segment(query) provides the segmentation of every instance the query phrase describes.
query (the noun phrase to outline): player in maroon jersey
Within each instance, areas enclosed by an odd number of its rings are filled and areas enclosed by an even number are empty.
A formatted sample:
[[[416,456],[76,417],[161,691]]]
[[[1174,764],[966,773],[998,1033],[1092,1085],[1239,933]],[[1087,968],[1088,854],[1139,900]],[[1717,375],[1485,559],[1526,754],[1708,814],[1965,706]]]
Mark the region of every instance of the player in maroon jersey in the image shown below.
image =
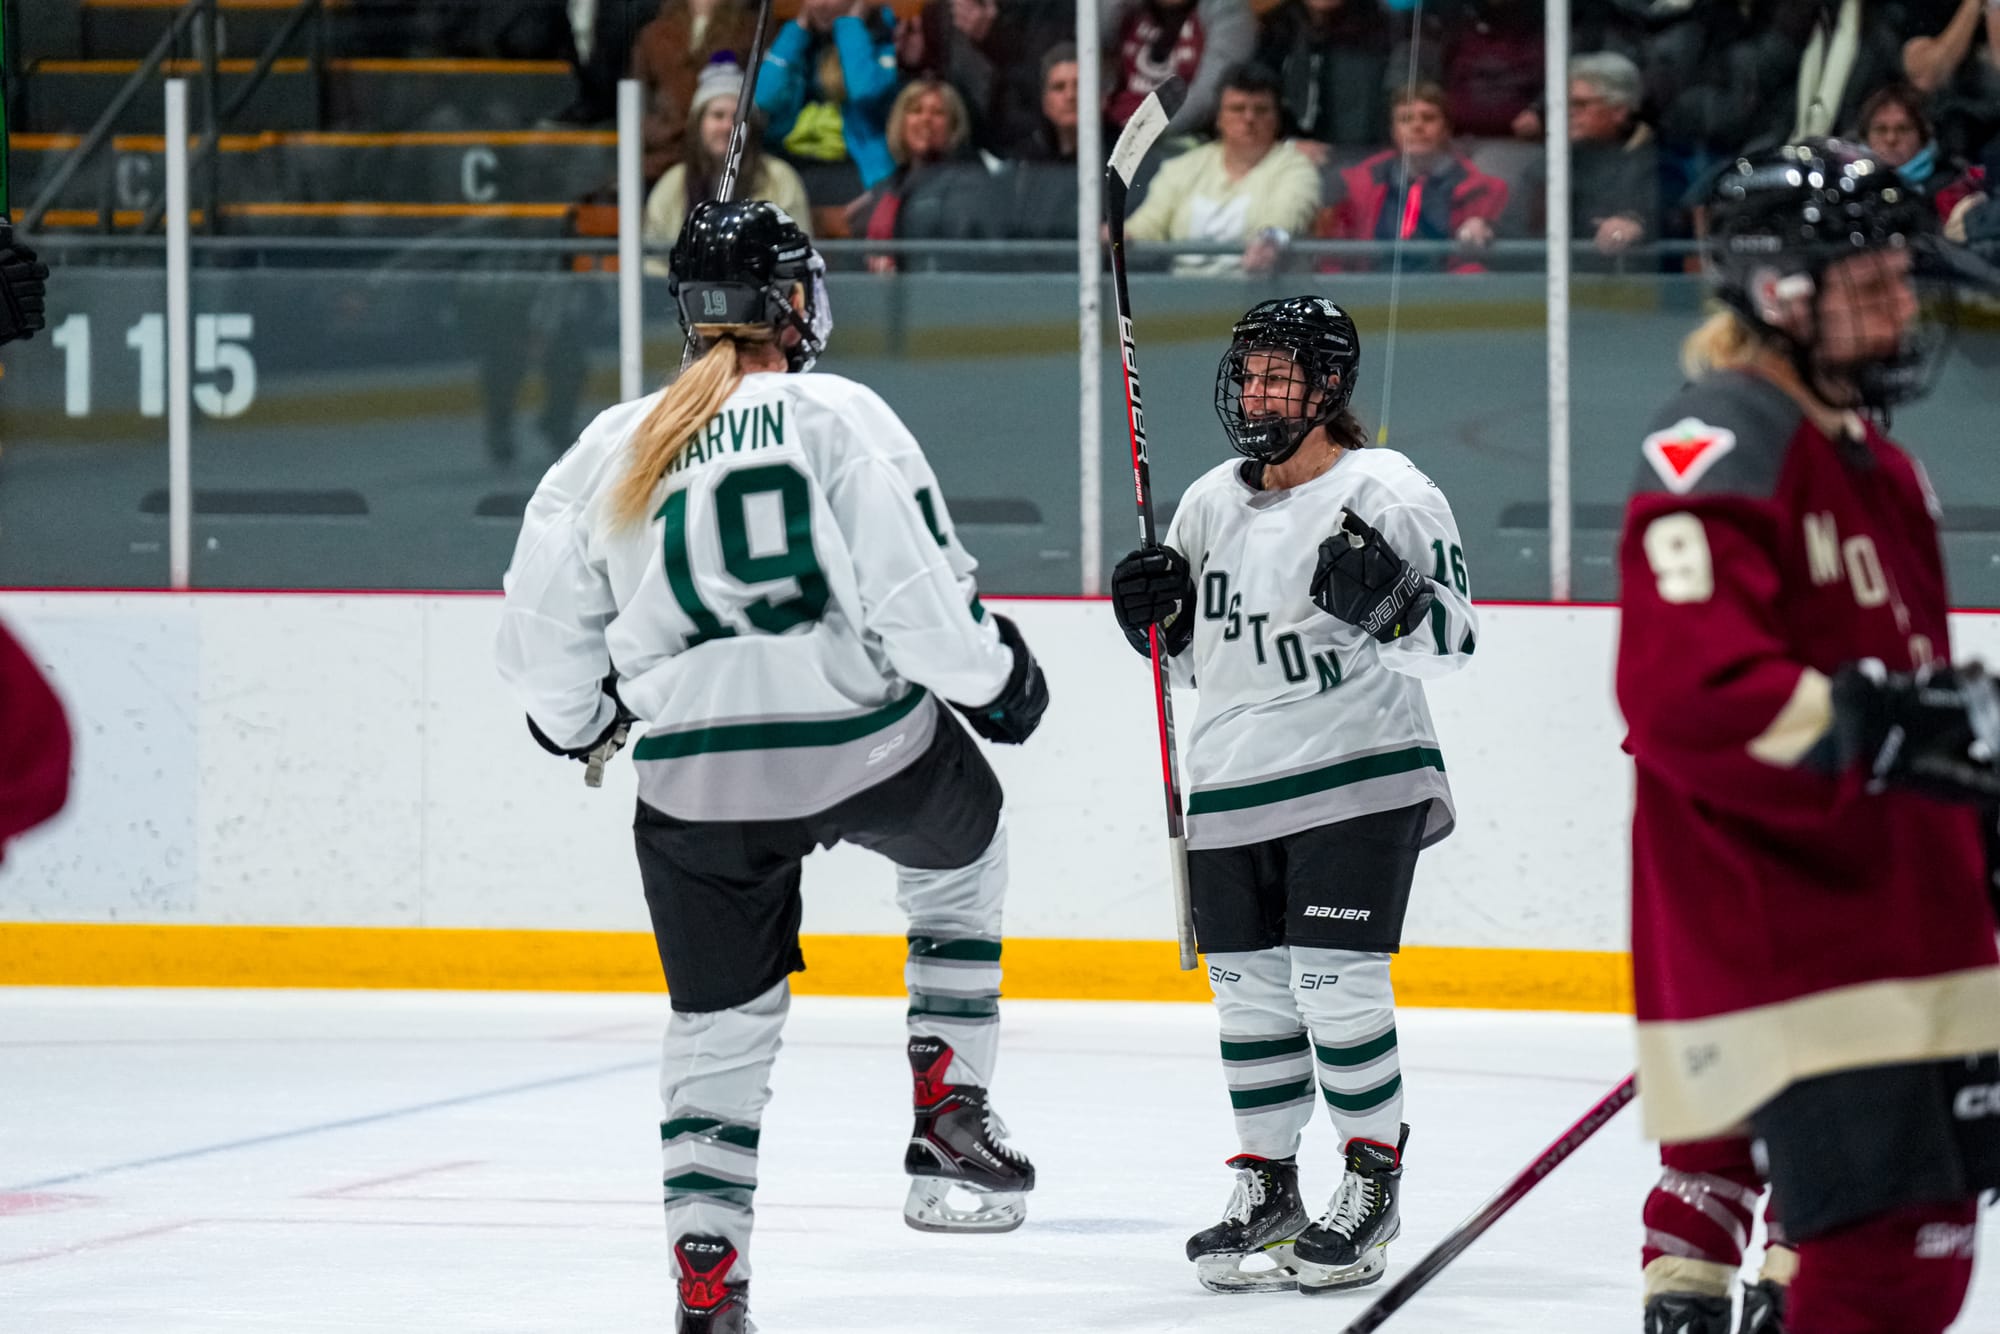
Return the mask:
[[[0,626],[0,859],[4,859],[7,841],[52,817],[63,806],[68,790],[71,746],[69,730],[60,703],[30,658],[4,628]]]
[[[1616,683],[1636,766],[1631,937],[1647,1133],[1664,1142],[1668,1171],[1648,1204],[1648,1332],[1714,1334],[1728,1330],[1733,1273],[1763,1175],[1797,1259],[1782,1321],[1790,1334],[1934,1334],[1952,1323],[1969,1284],[1979,1190],[2000,1185],[2000,976],[1976,803],[1999,794],[2000,693],[1977,667],[1952,668],[1936,500],[1917,465],[1879,429],[1886,408],[1922,393],[1942,344],[1942,324],[1918,293],[1956,261],[1937,238],[1934,214],[1887,169],[1856,146],[1820,139],[1743,158],[1724,174],[1710,202],[1712,265],[1723,307],[1683,348],[1691,379],[1650,431],[1619,550],[1624,594]]]

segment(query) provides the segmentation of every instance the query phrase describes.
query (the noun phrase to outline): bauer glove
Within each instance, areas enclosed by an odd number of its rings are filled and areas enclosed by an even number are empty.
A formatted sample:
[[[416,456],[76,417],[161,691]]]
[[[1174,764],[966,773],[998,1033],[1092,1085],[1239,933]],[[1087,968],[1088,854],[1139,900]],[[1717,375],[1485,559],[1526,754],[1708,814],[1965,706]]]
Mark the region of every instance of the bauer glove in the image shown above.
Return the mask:
[[[1149,626],[1160,626],[1162,652],[1171,658],[1184,650],[1193,638],[1195,593],[1191,566],[1184,555],[1170,546],[1155,545],[1133,550],[1118,562],[1112,574],[1111,593],[1114,613],[1125,636],[1140,654],[1150,657]]]
[[[1879,660],[1868,659],[1841,667],[1832,681],[1833,721],[1831,736],[1839,769],[1860,766],[1869,791],[1901,790],[1955,803],[2000,801],[2000,691],[1980,665],[1920,669],[1913,673],[1890,673]]]
[[[1008,681],[999,695],[984,707],[973,707],[953,702],[953,707],[966,717],[973,730],[986,740],[1002,744],[1022,744],[1035,732],[1048,705],[1049,693],[1044,674],[1030,652],[1016,625],[1010,618],[995,614],[994,619],[1002,641],[1012,652],[1014,660]]]
[[[1340,531],[1320,543],[1318,560],[1310,587],[1311,600],[1324,612],[1363,631],[1385,645],[1410,633],[1420,625],[1435,596],[1430,580],[1391,549],[1378,531],[1349,511],[1340,512]]]
[[[38,261],[32,249],[14,241],[11,225],[0,219],[0,343],[32,337],[33,333],[45,327],[45,281],[49,275],[48,266]]]

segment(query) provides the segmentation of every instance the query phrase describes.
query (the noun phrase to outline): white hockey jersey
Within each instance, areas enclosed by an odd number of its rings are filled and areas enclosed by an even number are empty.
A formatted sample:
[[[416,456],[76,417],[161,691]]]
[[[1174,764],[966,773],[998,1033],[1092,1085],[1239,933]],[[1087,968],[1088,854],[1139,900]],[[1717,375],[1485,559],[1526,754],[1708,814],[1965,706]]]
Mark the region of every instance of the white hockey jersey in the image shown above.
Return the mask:
[[[1301,486],[1274,492],[1255,491],[1243,478],[1241,459],[1219,465],[1192,484],[1180,503],[1166,540],[1190,560],[1198,595],[1194,639],[1170,664],[1176,684],[1196,686],[1200,702],[1191,738],[1184,748],[1189,848],[1218,848],[1263,841],[1352,817],[1430,802],[1425,845],[1446,837],[1456,818],[1442,758],[1421,682],[1463,667],[1475,651],[1477,626],[1458,529],[1445,496],[1408,458],[1394,450],[1373,447],[1343,453],[1328,471]],[[1426,626],[1387,645],[1319,610],[1309,595],[1320,543],[1336,531],[1343,507],[1374,526],[1398,554],[1432,576],[1436,594]]]
[[[497,664],[531,716],[558,745],[584,745],[610,725],[614,709],[599,683],[615,669],[620,696],[645,728],[632,750],[644,802],[688,821],[772,819],[814,814],[888,777],[924,752],[939,721],[932,695],[973,705],[991,702],[1004,689],[1013,660],[975,594],[974,562],[956,540],[939,486],[916,440],[874,391],[833,374],[749,374],[663,478],[649,522],[614,529],[606,522],[609,494],[629,460],[628,441],[659,395],[619,405],[600,415],[546,475],[529,504],[506,582]]]

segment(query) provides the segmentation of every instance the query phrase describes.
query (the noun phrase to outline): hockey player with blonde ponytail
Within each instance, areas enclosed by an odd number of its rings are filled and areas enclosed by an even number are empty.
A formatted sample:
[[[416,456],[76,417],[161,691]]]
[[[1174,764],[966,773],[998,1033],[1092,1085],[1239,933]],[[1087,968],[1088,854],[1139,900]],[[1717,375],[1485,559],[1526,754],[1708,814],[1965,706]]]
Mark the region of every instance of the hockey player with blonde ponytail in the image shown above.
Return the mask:
[[[638,726],[638,864],[673,1007],[662,1067],[664,1191],[682,1334],[739,1334],[748,1328],[749,1245],[761,1118],[800,953],[801,863],[814,848],[848,840],[893,861],[909,926],[907,1047],[916,1095],[905,1220],[925,1231],[1004,1231],[1019,1226],[1035,1173],[987,1104],[996,1050],[1006,838],[1000,784],[966,727],[992,743],[1021,744],[1036,730],[1049,699],[1044,677],[1015,625],[983,608],[939,486],[917,442],[877,394],[837,375],[809,374],[832,328],[822,264],[798,225],[772,203],[702,203],[690,215],[671,254],[670,291],[700,355],[666,390],[604,412],[545,477],[529,505],[508,577],[497,659],[546,750],[601,764],[626,726]]]

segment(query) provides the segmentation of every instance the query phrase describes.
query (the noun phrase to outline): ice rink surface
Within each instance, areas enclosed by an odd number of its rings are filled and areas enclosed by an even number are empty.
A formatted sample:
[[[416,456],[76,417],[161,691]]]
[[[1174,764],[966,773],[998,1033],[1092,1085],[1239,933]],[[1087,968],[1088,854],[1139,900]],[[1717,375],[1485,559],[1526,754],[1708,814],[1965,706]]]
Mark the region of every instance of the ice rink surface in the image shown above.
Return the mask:
[[[673,1292],[658,1199],[656,1056],[664,997],[0,989],[0,1329],[10,1334],[379,1331],[666,1331]],[[1331,1297],[1209,1295],[1196,1286],[1181,1247],[1187,1234],[1218,1219],[1232,1180],[1221,1161],[1234,1149],[1210,1013],[1204,1006],[1018,1002],[1007,1005],[996,1102],[1041,1173],[1025,1228],[1003,1237],[932,1237],[908,1230],[900,1217],[909,1088],[899,1001],[802,998],[795,1003],[764,1129],[752,1308],[765,1334],[793,1332],[1338,1331],[1382,1289]],[[1626,1019],[1417,1010],[1400,1019],[1411,1133],[1401,1240],[1390,1249],[1392,1280],[1626,1073],[1631,1045]],[[1637,1330],[1638,1209],[1655,1161],[1628,1109],[1388,1325],[1390,1334]],[[1317,1209],[1336,1179],[1334,1136],[1321,1113],[1301,1154],[1309,1206]],[[2000,1285],[1983,1274],[1958,1329],[2000,1330]]]

